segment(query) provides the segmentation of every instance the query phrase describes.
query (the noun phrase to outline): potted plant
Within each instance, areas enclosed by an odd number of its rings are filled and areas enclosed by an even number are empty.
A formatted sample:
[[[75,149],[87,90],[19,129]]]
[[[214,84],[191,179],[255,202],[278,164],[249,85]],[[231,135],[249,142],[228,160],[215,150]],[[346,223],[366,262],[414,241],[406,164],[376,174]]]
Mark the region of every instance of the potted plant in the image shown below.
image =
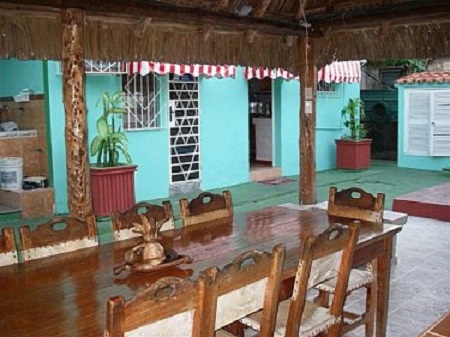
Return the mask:
[[[96,157],[96,163],[91,164],[90,170],[92,199],[93,211],[96,216],[108,216],[113,211],[124,211],[129,208],[135,203],[134,183],[134,173],[137,166],[132,164],[132,160],[127,147],[128,140],[126,134],[121,131],[121,118],[126,111],[123,105],[123,93],[119,91],[112,94],[106,92],[102,92],[102,97],[97,104],[98,105],[101,101],[103,105],[103,112],[96,122],[97,134],[90,144],[90,155]],[[125,159],[126,163],[120,163],[121,154]]]
[[[337,168],[350,169],[365,169],[370,167],[371,149],[372,140],[364,138],[367,133],[361,121],[365,114],[363,101],[358,98],[350,98],[348,102],[341,111],[341,120],[346,132],[341,139],[335,139],[337,149],[336,158],[336,164]]]

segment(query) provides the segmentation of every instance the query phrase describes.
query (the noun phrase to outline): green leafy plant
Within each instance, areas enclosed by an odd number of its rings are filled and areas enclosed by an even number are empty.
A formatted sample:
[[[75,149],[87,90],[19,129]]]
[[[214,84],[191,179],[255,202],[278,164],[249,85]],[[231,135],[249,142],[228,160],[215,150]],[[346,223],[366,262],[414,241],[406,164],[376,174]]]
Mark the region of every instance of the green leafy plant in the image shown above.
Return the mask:
[[[105,92],[101,93],[102,97],[97,103],[97,107],[101,101],[103,104],[103,113],[97,121],[96,126],[98,134],[92,141],[90,145],[90,150],[91,156],[97,156],[97,167],[112,167],[119,165],[120,152],[125,157],[127,164],[132,162],[130,154],[128,152],[127,146],[128,140],[126,134],[122,132],[120,126],[116,129],[116,117],[121,116],[127,111],[123,106],[123,99],[122,92],[119,91],[112,94]]]
[[[361,119],[365,117],[364,105],[363,101],[358,98],[350,98],[347,104],[341,111],[341,119],[342,123],[347,129],[347,133],[341,138],[346,139],[351,139],[356,140],[364,138],[368,132],[365,129],[363,124],[361,124]]]

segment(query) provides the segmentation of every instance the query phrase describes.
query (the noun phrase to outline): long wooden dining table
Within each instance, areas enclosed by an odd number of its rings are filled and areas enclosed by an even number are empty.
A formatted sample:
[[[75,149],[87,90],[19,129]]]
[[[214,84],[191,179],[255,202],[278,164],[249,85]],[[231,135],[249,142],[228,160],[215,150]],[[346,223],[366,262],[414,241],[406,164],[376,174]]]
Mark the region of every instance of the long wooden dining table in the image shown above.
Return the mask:
[[[283,274],[285,280],[293,277],[298,263],[300,247],[307,236],[320,234],[329,224],[326,211],[317,209],[307,211],[291,209],[280,206],[275,206],[234,216],[233,222],[224,223],[210,223],[161,232],[160,241],[164,246],[174,249],[178,254],[191,256],[193,260],[191,264],[185,264],[152,273],[130,273],[125,271],[118,275],[114,275],[114,268],[124,262],[125,252],[137,243],[137,239],[122,241],[0,268],[0,336],[9,337],[80,336],[78,337],[102,336],[106,321],[106,301],[111,296],[122,295],[126,300],[141,291],[155,280],[164,276],[175,276],[194,279],[206,268],[213,265],[224,266],[240,253],[250,250],[270,251],[276,244],[283,243],[287,250]],[[392,239],[401,230],[401,226],[393,225],[374,226],[362,226],[353,265],[360,265],[375,258],[377,259],[378,277],[376,319],[376,336],[385,337],[388,307]]]

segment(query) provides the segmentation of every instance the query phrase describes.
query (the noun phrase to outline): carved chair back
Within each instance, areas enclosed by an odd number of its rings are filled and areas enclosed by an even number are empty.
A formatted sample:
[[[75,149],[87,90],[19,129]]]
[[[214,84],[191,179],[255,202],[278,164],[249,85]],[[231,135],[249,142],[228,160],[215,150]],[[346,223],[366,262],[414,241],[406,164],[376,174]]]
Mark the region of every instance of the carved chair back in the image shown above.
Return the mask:
[[[23,258],[25,261],[73,251],[98,245],[95,219],[95,215],[90,215],[83,221],[78,219],[67,217],[56,217],[45,223],[37,225],[37,227],[32,231],[29,226],[24,226],[19,229],[20,235],[20,239],[23,251]]]
[[[205,286],[202,307],[204,311],[202,327],[202,334],[206,336],[214,336],[214,332],[224,326],[255,312],[262,310],[263,324],[259,336],[264,337],[273,336],[275,326],[277,307],[282,278],[282,271],[285,253],[285,248],[281,245],[277,245],[273,249],[271,254],[266,252],[250,251],[242,254],[237,257],[220,271],[217,267],[212,267],[203,272],[200,278],[207,278],[203,284]]]
[[[126,302],[122,296],[118,296],[110,298],[107,303],[107,326],[105,336],[112,337],[122,337],[126,334],[127,337],[150,336],[169,337],[178,336],[191,336],[198,337],[202,336],[199,329],[202,324],[201,312],[196,310],[198,298],[202,294],[198,291],[201,280],[196,283],[186,280],[174,277],[164,277],[155,282],[149,288]]]
[[[12,228],[3,228],[0,237],[0,266],[4,266],[12,264],[18,263],[17,249],[14,240],[14,233]]]
[[[186,198],[180,199],[180,214],[183,226],[186,226],[203,223],[213,220],[222,219],[228,219],[232,220],[233,216],[233,208],[231,194],[229,191],[224,191],[221,195],[208,192],[201,193],[198,197],[193,199],[189,203]]]
[[[383,223],[383,219],[385,196],[383,193],[378,193],[376,197],[360,188],[354,187],[337,191],[336,187],[330,187],[329,194],[328,209],[328,213],[331,222],[346,222],[354,220],[359,220],[364,223],[371,223],[380,225]]]
[[[320,235],[308,237],[305,243],[302,247],[298,268],[296,273],[293,292],[290,302],[286,326],[286,337],[299,336],[301,321],[306,302],[307,290],[317,284],[337,274],[337,283],[335,295],[331,305],[328,310],[329,317],[334,317],[334,322],[329,328],[330,336],[339,336],[341,318],[345,301],[349,276],[353,261],[353,257],[359,234],[360,223],[356,221],[347,225],[333,224]],[[318,314],[316,325],[327,324],[326,322],[320,322],[320,317]],[[330,268],[330,259],[335,266]]]
[[[166,219],[167,219],[166,223],[162,225],[161,230],[174,229],[174,219],[171,201],[163,201],[162,206],[144,202],[137,203],[129,209],[123,212],[116,211],[111,214],[114,236],[115,240],[123,240],[138,236],[140,235],[132,231],[133,223],[141,223],[141,215],[145,216],[149,219],[153,217],[157,223]]]

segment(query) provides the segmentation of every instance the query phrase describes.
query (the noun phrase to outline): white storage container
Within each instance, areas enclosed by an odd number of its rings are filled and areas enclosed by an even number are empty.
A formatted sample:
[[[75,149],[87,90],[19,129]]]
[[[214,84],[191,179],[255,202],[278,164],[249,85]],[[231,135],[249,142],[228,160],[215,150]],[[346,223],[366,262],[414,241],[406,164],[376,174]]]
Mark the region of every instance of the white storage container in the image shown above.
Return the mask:
[[[3,158],[0,158],[0,185],[1,189],[10,190],[17,190],[22,188],[23,172],[23,159],[20,157],[7,157]]]

